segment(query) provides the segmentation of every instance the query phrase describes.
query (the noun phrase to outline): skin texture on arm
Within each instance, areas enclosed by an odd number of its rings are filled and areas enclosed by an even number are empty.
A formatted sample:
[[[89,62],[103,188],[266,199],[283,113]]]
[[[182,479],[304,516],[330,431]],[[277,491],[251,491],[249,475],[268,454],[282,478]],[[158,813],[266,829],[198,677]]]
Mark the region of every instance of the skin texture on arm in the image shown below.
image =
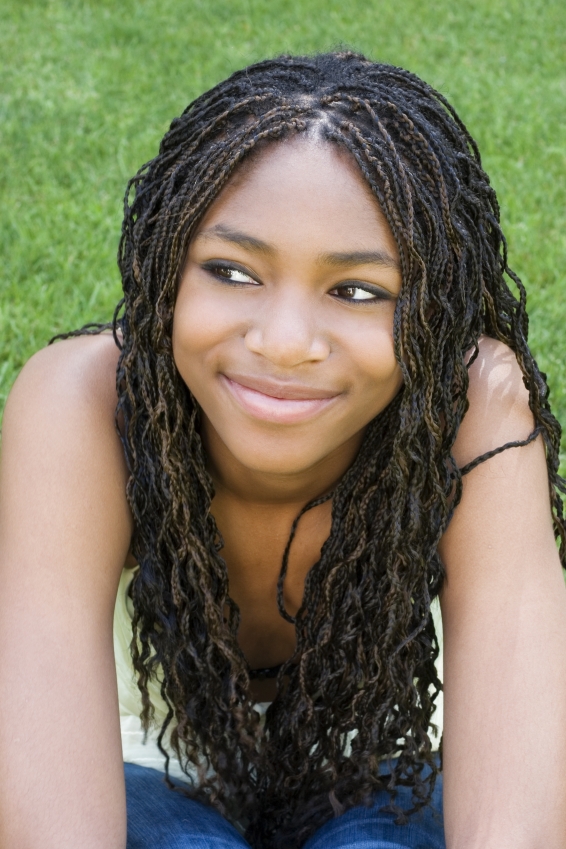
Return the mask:
[[[544,449],[541,437],[527,447],[512,448],[476,467],[463,480],[463,496],[440,546],[448,577],[441,596],[444,632],[444,682],[445,686],[444,765],[445,828],[448,849],[564,849],[566,841],[566,591],[552,530]],[[469,410],[461,426],[453,453],[460,468],[478,455],[511,440],[525,439],[534,427],[521,372],[512,352],[498,341],[482,339],[479,356],[470,369]]]
[[[116,348],[111,337],[68,339],[40,352],[27,364],[12,390],[5,413],[0,478],[0,682],[0,848],[5,849],[123,849],[126,841],[125,798],[116,681],[112,640],[112,617],[119,576],[130,545],[131,522],[125,497],[126,472],[120,442],[114,428]]]

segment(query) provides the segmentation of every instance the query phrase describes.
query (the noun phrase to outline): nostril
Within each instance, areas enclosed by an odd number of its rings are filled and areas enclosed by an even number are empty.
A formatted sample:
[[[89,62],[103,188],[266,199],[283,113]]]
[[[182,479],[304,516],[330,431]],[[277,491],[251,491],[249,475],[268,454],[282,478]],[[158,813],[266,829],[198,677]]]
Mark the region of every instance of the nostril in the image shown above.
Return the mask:
[[[319,332],[311,332],[299,323],[288,322],[284,328],[264,327],[255,326],[248,329],[245,335],[245,344],[251,352],[261,355],[275,365],[287,367],[292,367],[305,362],[321,361],[327,358],[330,352],[330,345]]]

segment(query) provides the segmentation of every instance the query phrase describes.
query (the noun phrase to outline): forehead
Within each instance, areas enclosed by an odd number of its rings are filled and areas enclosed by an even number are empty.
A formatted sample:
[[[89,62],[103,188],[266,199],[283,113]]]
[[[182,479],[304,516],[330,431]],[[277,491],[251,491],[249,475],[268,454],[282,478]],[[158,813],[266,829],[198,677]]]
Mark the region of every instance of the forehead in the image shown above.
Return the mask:
[[[378,203],[352,156],[338,145],[316,139],[298,136],[292,139],[270,145],[239,168],[209,209],[198,229],[197,234],[218,225],[232,227],[285,249],[309,243],[313,250],[342,250],[386,248],[396,257],[397,250],[394,238]]]

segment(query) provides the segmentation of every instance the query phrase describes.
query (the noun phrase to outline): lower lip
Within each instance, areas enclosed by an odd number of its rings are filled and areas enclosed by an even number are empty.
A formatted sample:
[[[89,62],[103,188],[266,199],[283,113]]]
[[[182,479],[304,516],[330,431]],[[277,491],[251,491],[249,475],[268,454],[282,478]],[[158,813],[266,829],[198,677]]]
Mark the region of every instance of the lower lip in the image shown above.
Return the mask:
[[[325,409],[335,401],[338,396],[321,399],[310,399],[296,400],[276,398],[244,386],[222,375],[223,381],[232,395],[246,412],[254,418],[281,424],[295,424],[309,419]]]

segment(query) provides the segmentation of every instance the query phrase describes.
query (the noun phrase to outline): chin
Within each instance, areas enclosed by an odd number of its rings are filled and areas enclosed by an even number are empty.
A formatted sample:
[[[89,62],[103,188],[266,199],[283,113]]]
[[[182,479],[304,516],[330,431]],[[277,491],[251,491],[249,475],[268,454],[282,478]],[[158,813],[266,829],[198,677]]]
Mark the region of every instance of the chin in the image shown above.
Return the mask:
[[[230,475],[246,475],[270,477],[281,482],[307,474],[337,453],[345,447],[349,465],[351,450],[342,435],[343,428],[333,429],[324,428],[290,429],[283,433],[281,429],[250,427],[228,427],[225,418],[219,422],[219,427],[215,428],[210,418],[205,417],[203,432],[205,448],[213,464],[219,472],[223,467],[230,471]]]
[[[282,476],[293,476],[307,471],[319,462],[322,458],[318,456],[314,457],[309,454],[305,454],[292,448],[282,451],[279,447],[275,447],[270,450],[257,450],[246,452],[235,450],[233,454],[237,462],[250,471],[259,474]]]

